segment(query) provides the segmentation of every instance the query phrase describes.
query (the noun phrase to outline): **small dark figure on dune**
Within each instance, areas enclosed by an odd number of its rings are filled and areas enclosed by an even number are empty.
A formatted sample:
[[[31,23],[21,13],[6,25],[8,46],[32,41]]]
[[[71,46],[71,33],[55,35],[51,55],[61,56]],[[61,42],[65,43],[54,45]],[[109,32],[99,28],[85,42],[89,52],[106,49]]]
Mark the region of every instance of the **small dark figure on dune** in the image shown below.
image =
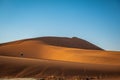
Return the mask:
[[[23,57],[23,54],[20,54],[21,57]]]

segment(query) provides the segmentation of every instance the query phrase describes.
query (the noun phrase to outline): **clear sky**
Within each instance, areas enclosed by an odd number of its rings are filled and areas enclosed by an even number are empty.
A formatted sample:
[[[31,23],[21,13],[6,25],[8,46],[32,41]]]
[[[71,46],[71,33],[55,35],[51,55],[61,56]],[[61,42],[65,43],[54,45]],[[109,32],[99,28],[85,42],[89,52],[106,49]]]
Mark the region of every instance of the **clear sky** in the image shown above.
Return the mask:
[[[17,40],[22,39],[37,37],[46,36],[56,36],[71,37],[75,36],[86,40],[101,47],[102,48],[108,50],[115,50],[120,51],[120,0],[0,0],[0,43],[8,42]]]

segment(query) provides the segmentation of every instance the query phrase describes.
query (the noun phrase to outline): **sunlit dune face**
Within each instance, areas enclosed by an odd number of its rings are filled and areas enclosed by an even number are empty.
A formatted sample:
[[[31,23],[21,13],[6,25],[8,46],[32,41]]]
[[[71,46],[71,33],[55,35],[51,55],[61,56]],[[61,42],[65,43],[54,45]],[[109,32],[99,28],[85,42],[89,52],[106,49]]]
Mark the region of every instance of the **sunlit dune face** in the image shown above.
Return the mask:
[[[9,57],[9,55],[12,56],[16,56],[20,57],[21,55],[19,54],[25,54],[22,56],[26,57],[30,57],[28,56],[34,57],[38,56],[37,53],[41,47],[40,44],[40,42],[36,41],[26,41],[28,42],[23,42],[19,44],[8,45],[0,47],[0,52],[1,50],[0,54],[4,55],[8,55]],[[41,44],[42,46],[42,41]],[[34,47],[33,48],[33,46],[34,46]],[[34,54],[33,55],[33,53],[34,53]]]
[[[45,55],[43,54],[41,57],[48,59],[59,60],[68,61],[77,62],[84,63],[88,63],[103,64],[114,64],[118,65],[119,64],[119,60],[120,60],[118,56],[120,55],[119,53],[112,52],[102,51],[98,51],[86,50],[82,49],[81,51],[81,49],[77,49],[73,48],[74,49],[69,48],[59,47],[47,45],[44,45],[43,48],[43,52],[41,52],[47,54]]]

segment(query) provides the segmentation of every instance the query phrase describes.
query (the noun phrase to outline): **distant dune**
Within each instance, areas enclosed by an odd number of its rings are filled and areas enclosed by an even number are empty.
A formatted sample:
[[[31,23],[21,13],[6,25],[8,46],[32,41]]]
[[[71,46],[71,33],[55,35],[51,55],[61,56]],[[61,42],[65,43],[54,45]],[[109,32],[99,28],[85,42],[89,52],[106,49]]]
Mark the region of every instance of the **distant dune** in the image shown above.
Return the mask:
[[[40,38],[35,38],[22,40],[18,41],[12,42],[1,44],[0,45],[2,45],[14,43],[22,43],[22,42],[31,40],[34,41],[40,41],[41,43],[41,41],[45,43],[46,44],[51,45],[64,47],[73,48],[85,49],[96,50],[103,50],[103,49],[89,42],[79,38],[75,37],[70,38],[64,37],[38,37]]]
[[[12,77],[28,77],[32,76],[33,77],[37,77],[45,75],[86,75],[84,74],[91,75],[116,75],[120,76],[120,52],[110,51],[106,51],[86,41],[75,37],[71,38],[59,37],[40,37],[42,38],[37,38],[22,40],[1,44],[0,45],[0,77],[7,77],[5,76]]]

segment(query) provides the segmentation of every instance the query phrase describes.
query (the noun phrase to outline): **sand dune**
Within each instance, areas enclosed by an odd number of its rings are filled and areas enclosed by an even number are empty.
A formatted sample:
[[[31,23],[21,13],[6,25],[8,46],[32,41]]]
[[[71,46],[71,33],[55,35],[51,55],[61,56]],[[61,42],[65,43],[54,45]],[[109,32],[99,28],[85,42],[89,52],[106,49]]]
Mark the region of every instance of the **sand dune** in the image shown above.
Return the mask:
[[[0,55],[5,56],[10,56],[21,57],[21,54],[23,54],[23,57],[30,58],[47,59],[57,60],[68,61],[84,63],[90,63],[103,64],[107,64],[120,65],[119,61],[120,61],[119,55],[120,57],[120,52],[105,51],[95,50],[89,50],[81,49],[71,48],[55,46],[51,45],[45,44],[41,41],[42,42],[38,41],[29,40],[18,44],[17,43],[15,44],[11,44],[3,46],[0,47]]]
[[[22,43],[22,42],[31,40],[34,41],[40,41],[41,43],[41,41],[45,44],[47,44],[57,46],[65,47],[74,48],[84,49],[97,50],[103,50],[103,49],[89,42],[79,38],[75,37],[70,38],[64,37],[40,37],[38,38],[34,38],[28,39],[17,41],[7,43],[1,44],[0,45],[3,46],[9,44],[17,44]]]
[[[103,74],[110,75],[114,75],[114,74],[119,76],[120,74],[120,52],[110,51],[106,51],[90,43],[80,39],[76,38],[71,38],[73,39],[67,38],[61,38],[63,39],[56,37],[58,38],[51,37],[53,38],[47,37],[41,37],[43,38],[38,38],[22,40],[8,43],[2,44],[0,46],[0,77],[6,76],[11,77],[37,77],[45,75],[53,75],[51,74],[60,75],[83,75],[87,74],[92,75],[98,75]],[[75,41],[75,45],[74,43]]]

